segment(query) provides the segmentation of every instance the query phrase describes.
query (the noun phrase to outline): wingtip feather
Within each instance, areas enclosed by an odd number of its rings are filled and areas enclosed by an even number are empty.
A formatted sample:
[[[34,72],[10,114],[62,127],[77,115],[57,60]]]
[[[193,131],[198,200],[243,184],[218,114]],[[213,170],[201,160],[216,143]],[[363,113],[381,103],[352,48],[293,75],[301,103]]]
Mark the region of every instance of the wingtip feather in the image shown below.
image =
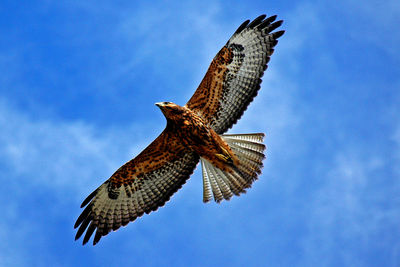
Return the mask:
[[[271,24],[266,28],[266,32],[269,33],[270,33],[274,30],[281,26],[283,24],[283,20],[278,20],[280,21],[277,21]]]
[[[75,237],[75,240],[78,240],[82,235],[85,231],[90,221],[90,219],[88,218],[86,218],[81,225],[78,230]]]
[[[259,16],[250,23],[247,27],[249,28],[253,28],[257,26],[261,23],[262,23],[262,22],[266,16],[267,15],[263,14]]]
[[[279,30],[281,31],[274,32],[273,35],[274,39],[278,39],[279,38],[285,33],[285,30]]]
[[[102,236],[101,232],[97,229],[93,240],[93,246],[94,246],[99,242],[102,237]]]
[[[97,226],[92,222],[94,221],[92,221],[89,226],[84,237],[83,241],[83,245],[85,245],[90,239],[90,238],[92,235]]]
[[[81,208],[85,207],[88,203],[92,200],[99,190],[100,189],[97,189],[95,190],[87,197],[85,199],[82,203],[80,207]]]
[[[89,217],[91,210],[92,206],[90,204],[89,207],[88,205],[80,215],[77,220],[74,226],[75,229],[87,218]]]
[[[250,21],[251,20],[247,20],[243,22],[237,29],[234,33],[234,35],[239,33],[244,29],[246,28]]]

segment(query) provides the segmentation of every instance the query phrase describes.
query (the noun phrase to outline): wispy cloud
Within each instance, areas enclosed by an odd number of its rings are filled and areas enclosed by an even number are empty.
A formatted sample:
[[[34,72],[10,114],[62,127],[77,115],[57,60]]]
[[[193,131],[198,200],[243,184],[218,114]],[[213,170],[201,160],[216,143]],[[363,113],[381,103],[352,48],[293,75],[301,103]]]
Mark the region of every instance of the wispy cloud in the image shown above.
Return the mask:
[[[308,217],[303,221],[296,221],[300,224],[305,223],[309,233],[299,238],[303,252],[302,261],[296,262],[304,266],[317,265],[330,266],[335,263],[347,266],[368,265],[367,257],[360,256],[370,252],[369,249],[379,233],[384,233],[387,228],[394,229],[400,222],[400,216],[397,215],[398,199],[395,192],[399,191],[400,181],[391,179],[396,164],[384,156],[384,151],[372,144],[369,148],[353,144],[350,130],[340,126],[347,118],[332,118],[331,109],[318,109],[311,99],[303,99],[299,97],[309,91],[308,84],[302,83],[298,76],[306,66],[303,58],[305,51],[313,50],[318,57],[322,54],[316,49],[326,37],[328,27],[323,18],[324,10],[322,6],[303,3],[298,6],[289,17],[290,21],[285,24],[287,32],[278,45],[283,50],[278,50],[270,62],[275,66],[266,72],[261,92],[253,107],[250,107],[243,121],[238,123],[239,129],[247,132],[252,129],[267,129],[266,143],[269,147],[263,179],[274,179],[270,182],[260,182],[264,190],[271,186],[285,186],[281,190],[299,198],[298,202],[308,206],[301,208],[301,213]],[[328,77],[330,70],[340,70],[339,64],[332,55],[327,54],[318,59],[312,58],[308,62],[317,61],[318,70],[308,70],[316,73],[320,70],[326,70],[326,79],[330,81],[329,86],[346,87],[345,81]],[[391,236],[382,236],[382,243],[393,245],[393,249],[387,252],[381,260],[397,267],[400,243]],[[387,120],[393,120],[394,116],[383,107],[382,114],[376,122],[387,124]],[[285,166],[290,165],[293,170],[308,170],[299,176],[293,172],[278,169],[283,161]],[[314,127],[315,132],[326,127],[329,134],[321,132],[319,136],[310,136],[307,127]],[[362,80],[353,80],[352,86],[365,88]],[[318,147],[319,142],[333,142],[335,146]],[[314,153],[326,153],[325,158],[315,157]],[[319,118],[331,118],[331,125],[325,125],[326,121]],[[283,180],[279,183],[273,178],[276,174]],[[387,83],[388,88],[396,88],[393,84]],[[371,23],[378,26],[379,19]],[[375,90],[371,87],[370,92],[364,92],[373,94]],[[293,210],[296,203],[289,204]],[[349,142],[342,140],[348,136]],[[357,141],[363,144],[364,138]],[[396,229],[395,237],[400,235]],[[308,160],[299,159],[308,156]],[[381,203],[385,208],[378,208]],[[293,176],[287,177],[286,172]],[[323,87],[318,90],[328,90]],[[395,133],[394,141],[398,139]],[[304,166],[298,166],[298,161]],[[357,248],[352,247],[356,242]],[[311,74],[315,80],[319,79]]]
[[[394,167],[396,174],[399,178],[400,176],[400,133],[400,120],[399,122],[396,122],[396,118],[391,118],[394,122],[394,126],[397,123],[397,126],[394,130],[390,139],[394,144],[394,151],[395,151],[392,156],[393,158],[394,163]]]
[[[400,41],[400,34],[396,31],[396,27],[400,22],[400,3],[395,0],[391,0],[383,2],[374,0],[365,5],[361,4],[357,1],[340,1],[327,7],[338,11],[339,8],[342,15],[347,17],[346,18],[348,25],[338,22],[337,26],[342,28],[343,31],[349,31],[349,33],[355,40],[359,40],[359,42],[367,42],[381,49],[386,52],[392,57],[399,59],[399,55],[397,45]]]
[[[368,260],[364,257],[356,256],[366,253],[372,253],[378,257],[381,252],[369,252],[370,243],[375,241],[378,235],[384,233],[387,228],[395,230],[400,221],[400,217],[397,213],[397,209],[399,200],[395,198],[396,193],[400,186],[400,181],[391,181],[383,187],[376,184],[382,184],[382,179],[388,181],[381,175],[385,173],[385,159],[378,155],[369,154],[367,149],[357,149],[348,148],[347,151],[338,152],[331,170],[325,176],[321,176],[321,185],[319,189],[313,196],[309,204],[309,214],[310,218],[308,222],[309,235],[304,241],[303,246],[305,250],[304,265],[329,265],[335,262],[348,266],[368,265]],[[392,250],[386,251],[380,260],[394,266],[398,265],[398,257],[399,243],[393,236],[381,235],[381,243],[393,243]],[[385,207],[377,208],[378,203],[382,203]],[[353,256],[348,253],[349,249],[353,250]],[[393,234],[398,235],[400,231],[396,230]]]
[[[212,204],[205,206],[201,203],[201,175],[199,170],[170,203],[151,216],[146,216],[113,234],[94,249],[73,243],[73,221],[78,214],[80,201],[122,164],[138,153],[157,136],[165,124],[160,113],[157,121],[137,106],[153,97],[184,103],[201,80],[211,59],[243,19],[252,18],[242,10],[249,10],[252,3],[239,11],[241,15],[233,18],[226,10],[228,4],[221,1],[209,2],[130,4],[99,2],[47,2],[40,14],[59,12],[63,19],[50,32],[53,36],[52,42],[69,52],[70,59],[59,58],[62,71],[42,59],[54,56],[34,49],[39,43],[26,47],[25,39],[0,53],[0,66],[4,69],[0,75],[0,147],[2,182],[0,202],[2,206],[1,240],[8,240],[0,245],[0,265],[39,265],[46,262],[71,265],[76,257],[82,258],[82,263],[105,265],[118,263],[127,258],[158,265],[168,263],[186,265],[194,260],[205,266],[217,263],[234,265],[267,263],[285,265],[374,265],[367,261],[376,259],[394,266],[399,264],[400,247],[398,224],[399,161],[400,133],[397,121],[398,114],[395,75],[388,81],[376,75],[376,71],[362,73],[361,77],[373,74],[373,84],[348,74],[349,66],[360,66],[351,53],[342,56],[342,42],[335,42],[335,37],[346,37],[346,45],[358,47],[362,39],[397,59],[398,34],[389,25],[397,25],[398,3],[394,0],[381,5],[342,1],[330,5],[305,1],[290,5],[283,28],[288,31],[281,39],[264,77],[261,91],[232,132],[266,132],[267,157],[263,174],[246,195],[220,205]],[[107,108],[114,105],[126,106],[122,101],[132,100],[127,106],[128,114],[121,112],[115,116],[128,115],[130,123],[112,123],[89,117],[71,119],[67,114],[81,108],[53,95],[62,91],[72,98],[82,98],[81,105],[88,105],[92,112],[117,112]],[[56,84],[44,89],[32,90],[26,74],[33,69]],[[22,94],[10,96],[5,89],[16,89]],[[25,58],[32,53],[38,60],[36,65]],[[373,89],[377,85],[385,89],[383,97]],[[55,110],[60,103],[68,107],[64,113]],[[118,259],[108,253],[119,246]],[[269,12],[266,3],[261,10],[251,10],[258,13]],[[130,119],[132,109],[137,111],[137,116]],[[42,98],[51,99],[46,102],[34,103]],[[24,106],[30,102],[36,107],[31,109]],[[94,104],[89,101],[94,98],[101,99]]]
[[[24,114],[15,109],[3,100],[0,104],[0,126],[2,130],[0,134],[1,147],[0,152],[4,160],[3,163],[8,170],[21,179],[29,178],[25,183],[35,184],[47,187],[60,188],[79,191],[83,188],[91,187],[98,182],[92,177],[100,177],[105,178],[104,173],[110,174],[124,161],[144,148],[144,143],[157,134],[150,130],[150,134],[146,138],[146,124],[139,127],[129,126],[124,129],[98,129],[82,121],[66,122],[40,118],[35,119],[32,114]],[[132,142],[131,138],[142,137],[144,141]]]
[[[3,185],[1,189],[2,219],[0,223],[0,236],[2,240],[8,240],[0,245],[0,264],[18,266],[24,266],[30,262],[42,263],[46,261],[54,261],[53,256],[47,252],[40,257],[29,252],[33,249],[46,248],[49,241],[55,246],[55,241],[47,234],[39,234],[44,231],[56,231],[55,220],[67,221],[69,223],[58,239],[65,237],[72,240],[72,223],[74,215],[79,212],[79,205],[83,198],[103,182],[121,165],[139,152],[159,134],[153,129],[147,128],[146,124],[136,125],[131,125],[122,129],[113,128],[105,129],[99,129],[82,121],[74,121],[70,122],[45,118],[36,118],[31,114],[24,113],[2,100],[0,100],[0,155],[2,159],[0,163]],[[27,241],[27,237],[35,237]]]

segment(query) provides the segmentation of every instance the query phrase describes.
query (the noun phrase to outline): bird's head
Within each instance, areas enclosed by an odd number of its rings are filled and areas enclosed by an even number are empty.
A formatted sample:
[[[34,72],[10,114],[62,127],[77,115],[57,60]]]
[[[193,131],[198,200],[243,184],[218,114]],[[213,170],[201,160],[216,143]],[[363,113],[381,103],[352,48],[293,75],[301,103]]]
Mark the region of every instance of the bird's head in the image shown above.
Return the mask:
[[[171,120],[175,121],[182,116],[180,116],[185,110],[185,108],[171,102],[159,102],[154,104],[159,107],[163,113],[167,120]]]

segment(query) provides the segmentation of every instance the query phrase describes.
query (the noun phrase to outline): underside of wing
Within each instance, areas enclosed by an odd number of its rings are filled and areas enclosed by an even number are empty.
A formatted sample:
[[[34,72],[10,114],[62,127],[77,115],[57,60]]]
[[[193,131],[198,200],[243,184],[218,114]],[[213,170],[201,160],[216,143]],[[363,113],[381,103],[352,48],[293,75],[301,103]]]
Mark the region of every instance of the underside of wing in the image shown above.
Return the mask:
[[[93,243],[95,245],[102,237],[106,235],[112,230],[116,230],[146,213],[153,211],[164,205],[177,190],[183,185],[193,172],[199,160],[198,156],[181,145],[173,133],[165,129],[164,132],[155,140],[141,153],[134,159],[119,168],[111,177],[84,200],[81,207],[86,207],[78,218],[74,227],[78,229],[75,239],[79,239],[86,230],[86,233],[83,240],[83,244],[87,243],[94,232],[95,232]]]
[[[195,93],[185,106],[201,115],[219,135],[225,132],[236,123],[260,89],[261,79],[269,61],[270,57],[274,51],[274,46],[278,43],[277,39],[283,35],[284,31],[273,31],[282,24],[282,21],[276,21],[276,16],[268,17],[262,15],[251,22],[247,20],[240,26],[222,49],[218,53],[214,58],[206,74]]]

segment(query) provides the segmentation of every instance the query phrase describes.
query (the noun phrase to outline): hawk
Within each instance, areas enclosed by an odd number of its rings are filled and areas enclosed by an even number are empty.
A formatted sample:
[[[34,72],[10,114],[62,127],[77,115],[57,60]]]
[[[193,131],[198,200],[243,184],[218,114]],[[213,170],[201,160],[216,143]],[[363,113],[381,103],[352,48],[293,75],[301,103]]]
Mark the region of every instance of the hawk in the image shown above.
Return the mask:
[[[193,172],[199,161],[201,162],[203,178],[203,201],[208,203],[213,197],[216,202],[228,200],[234,195],[245,193],[261,172],[265,147],[262,133],[250,134],[223,134],[236,123],[260,89],[261,79],[279,38],[285,31],[274,31],[282,24],[282,20],[276,21],[276,16],[261,15],[251,22],[248,20],[242,23],[225,45],[214,58],[199,86],[189,101],[183,106],[168,102],[156,103],[166,118],[167,124],[163,132],[146,148],[136,157],[119,168],[114,174],[83,201],[81,208],[85,208],[75,223],[74,228],[78,228],[75,239],[79,239],[86,230],[82,244],[87,243],[94,232],[93,245],[112,230],[116,230],[146,213],[157,210],[184,184]]]

